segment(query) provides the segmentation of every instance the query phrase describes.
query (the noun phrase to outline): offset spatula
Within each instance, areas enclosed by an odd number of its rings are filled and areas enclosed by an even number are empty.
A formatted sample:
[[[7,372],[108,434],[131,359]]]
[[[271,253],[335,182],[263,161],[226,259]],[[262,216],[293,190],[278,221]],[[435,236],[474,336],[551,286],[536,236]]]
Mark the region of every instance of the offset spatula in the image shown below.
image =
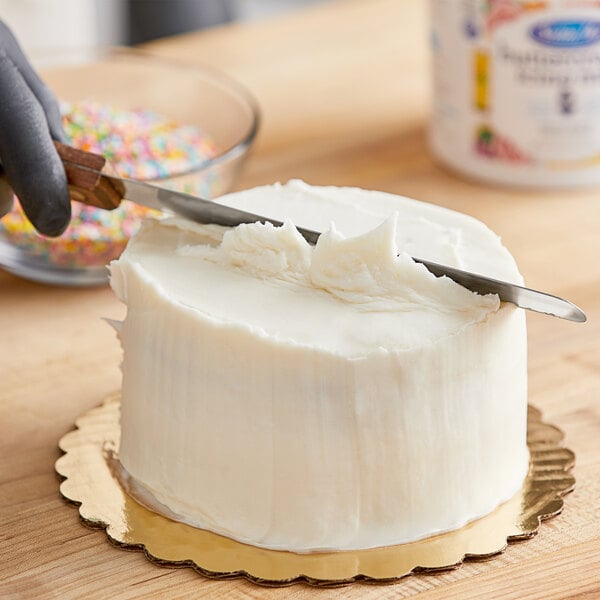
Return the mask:
[[[224,225],[232,227],[244,223],[267,222],[280,227],[282,222],[263,216],[233,208],[211,201],[146,183],[119,177],[104,171],[106,161],[103,157],[66,146],[57,142],[56,146],[64,164],[72,199],[82,202],[88,205],[110,210],[116,208],[123,199],[157,210],[167,210],[199,223]],[[497,294],[502,301],[512,303],[523,308],[577,322],[586,322],[586,315],[578,307],[562,298],[513,284],[413,257],[415,261],[421,263],[436,276],[446,276],[470,290],[482,294]],[[311,245],[316,243],[320,233],[298,227],[298,231]]]

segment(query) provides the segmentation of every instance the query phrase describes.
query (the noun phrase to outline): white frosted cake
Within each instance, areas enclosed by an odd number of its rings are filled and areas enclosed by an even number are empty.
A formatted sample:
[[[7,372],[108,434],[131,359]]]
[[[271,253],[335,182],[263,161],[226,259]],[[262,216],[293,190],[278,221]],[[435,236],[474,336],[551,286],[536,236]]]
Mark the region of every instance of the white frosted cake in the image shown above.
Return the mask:
[[[529,467],[526,437],[527,380],[525,319],[523,311],[492,296],[478,296],[446,278],[437,278],[409,257],[414,256],[522,284],[515,261],[494,233],[475,219],[443,208],[384,193],[347,188],[314,187],[295,181],[226,195],[219,202],[285,220],[284,227],[255,224],[230,229],[171,220],[146,224],[111,268],[113,289],[127,305],[127,315],[119,330],[124,353],[120,461],[131,481],[149,502],[176,519],[256,546],[300,552],[368,548],[408,542],[453,529],[494,510],[518,491]],[[309,246],[292,224],[326,232],[315,247]]]

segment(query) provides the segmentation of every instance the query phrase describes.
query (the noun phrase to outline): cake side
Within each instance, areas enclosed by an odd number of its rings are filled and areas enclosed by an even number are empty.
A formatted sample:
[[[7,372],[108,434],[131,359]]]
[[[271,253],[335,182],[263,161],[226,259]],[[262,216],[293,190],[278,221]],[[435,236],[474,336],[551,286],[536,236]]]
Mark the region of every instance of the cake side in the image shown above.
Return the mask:
[[[155,225],[139,236],[112,269],[112,284],[129,307],[120,335],[124,350],[121,462],[132,478],[183,521],[259,546],[299,551],[374,547],[410,541],[457,527],[489,512],[518,490],[529,466],[526,445],[526,347],[524,314],[514,307],[483,299],[451,282],[433,278],[433,293],[423,295],[423,282],[432,278],[408,265],[402,275],[429,303],[418,309],[406,302],[390,309],[389,299],[404,298],[401,288],[388,289],[394,273],[377,273],[378,259],[362,258],[369,277],[345,275],[350,288],[334,294],[340,273],[316,270],[317,286],[298,281],[273,276],[280,263],[272,234],[268,253],[252,263],[257,273],[218,254],[225,238],[220,228],[184,227],[180,224]],[[448,213],[441,209],[433,230],[447,228],[446,236],[459,241],[450,251],[461,262],[461,244],[470,250],[475,238],[497,269],[520,278],[512,259],[488,230],[465,217],[466,226],[447,225]],[[406,237],[424,250],[429,242],[413,234],[423,226],[422,205],[403,199],[395,239]],[[386,287],[365,311],[364,295],[380,276]],[[323,336],[314,330],[336,312],[346,315]],[[275,189],[279,203],[299,194],[297,185]],[[306,262],[292,243],[298,273],[310,273],[312,261]],[[321,267],[335,263],[335,235],[321,261]],[[225,300],[236,294],[245,311],[235,313]],[[315,335],[301,338],[303,305],[310,313],[304,326]],[[356,241],[336,239],[351,256]],[[403,229],[402,210],[417,222]],[[179,268],[186,275],[178,281],[166,276]],[[383,202],[397,208],[394,198],[384,194]],[[413,333],[431,321],[421,338]],[[207,301],[206,286],[217,295]],[[457,303],[450,311],[453,287]],[[393,333],[383,336],[386,322]],[[354,296],[360,283],[361,302]],[[382,247],[395,251],[387,239]]]

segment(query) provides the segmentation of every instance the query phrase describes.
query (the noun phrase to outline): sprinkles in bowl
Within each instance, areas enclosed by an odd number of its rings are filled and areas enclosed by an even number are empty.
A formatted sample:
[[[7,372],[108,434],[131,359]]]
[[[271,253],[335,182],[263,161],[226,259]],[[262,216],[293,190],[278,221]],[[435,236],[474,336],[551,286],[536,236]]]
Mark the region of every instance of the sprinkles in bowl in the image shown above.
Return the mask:
[[[145,109],[126,110],[92,101],[74,103],[62,102],[63,125],[69,143],[76,148],[102,155],[110,162],[116,174],[122,177],[144,180],[168,179],[200,168],[218,154],[217,146],[208,135],[193,126],[180,124],[153,111]],[[72,219],[66,231],[59,238],[48,238],[36,232],[16,200],[13,210],[0,220],[0,239],[48,266],[67,268],[103,267],[122,253],[129,239],[138,229],[141,219],[156,216],[158,212],[124,201],[116,210],[108,211],[72,202]],[[218,181],[214,178],[187,181],[179,189],[188,193],[212,196],[211,189],[218,185]]]

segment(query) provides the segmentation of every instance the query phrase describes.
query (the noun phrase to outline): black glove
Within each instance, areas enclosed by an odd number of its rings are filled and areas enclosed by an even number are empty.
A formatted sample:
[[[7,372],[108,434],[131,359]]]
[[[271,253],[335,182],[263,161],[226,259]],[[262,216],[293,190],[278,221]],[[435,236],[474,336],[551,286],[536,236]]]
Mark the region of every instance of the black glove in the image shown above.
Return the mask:
[[[11,204],[12,195],[9,184],[19,199],[25,213],[37,230],[46,235],[53,236],[61,235],[70,221],[71,209],[66,178],[62,163],[53,145],[53,140],[65,141],[58,104],[49,88],[43,83],[26,58],[10,29],[0,20],[0,171],[8,179],[9,185],[0,184],[0,217]]]

